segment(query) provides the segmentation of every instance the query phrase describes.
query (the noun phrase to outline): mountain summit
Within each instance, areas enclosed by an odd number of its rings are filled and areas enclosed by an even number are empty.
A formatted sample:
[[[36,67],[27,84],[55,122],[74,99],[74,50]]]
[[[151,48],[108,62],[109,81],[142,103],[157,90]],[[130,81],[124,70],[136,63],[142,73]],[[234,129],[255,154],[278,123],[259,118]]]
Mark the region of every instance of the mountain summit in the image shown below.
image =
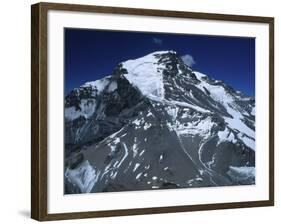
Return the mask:
[[[65,98],[65,193],[78,193],[176,188],[218,186],[249,184],[255,184],[255,99],[235,90],[222,81],[215,80],[201,73],[194,71],[184,63],[179,55],[173,51],[158,51],[137,59],[125,61],[119,64],[110,75],[98,80],[86,83],[78,88],[71,91]]]

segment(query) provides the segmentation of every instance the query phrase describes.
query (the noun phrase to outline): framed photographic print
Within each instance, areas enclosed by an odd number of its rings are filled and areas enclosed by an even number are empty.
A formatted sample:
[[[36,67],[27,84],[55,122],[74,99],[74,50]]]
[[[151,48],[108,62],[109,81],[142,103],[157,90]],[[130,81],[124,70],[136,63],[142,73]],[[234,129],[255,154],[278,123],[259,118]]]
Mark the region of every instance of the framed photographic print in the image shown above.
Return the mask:
[[[66,219],[130,215],[265,206],[272,206],[274,202],[274,33],[274,19],[270,17],[261,17],[125,8],[47,3],[32,4],[32,208],[31,217],[39,221]]]

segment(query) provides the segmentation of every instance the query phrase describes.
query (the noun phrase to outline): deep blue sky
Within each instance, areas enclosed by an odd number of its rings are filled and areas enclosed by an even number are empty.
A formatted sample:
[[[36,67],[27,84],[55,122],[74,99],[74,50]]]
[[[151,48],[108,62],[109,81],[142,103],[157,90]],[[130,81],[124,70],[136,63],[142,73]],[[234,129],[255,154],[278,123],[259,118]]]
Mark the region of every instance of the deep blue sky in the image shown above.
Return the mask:
[[[250,96],[254,96],[255,88],[255,38],[249,38],[195,35],[132,32],[93,30],[65,28],[65,95],[74,88],[78,87],[88,81],[93,81],[110,74],[116,65],[121,62],[130,59],[138,58],[154,51],[165,50],[173,50],[182,55],[191,55],[196,63],[192,66],[193,70],[199,71],[206,74],[215,79],[223,80],[228,84],[236,89],[241,91]]]

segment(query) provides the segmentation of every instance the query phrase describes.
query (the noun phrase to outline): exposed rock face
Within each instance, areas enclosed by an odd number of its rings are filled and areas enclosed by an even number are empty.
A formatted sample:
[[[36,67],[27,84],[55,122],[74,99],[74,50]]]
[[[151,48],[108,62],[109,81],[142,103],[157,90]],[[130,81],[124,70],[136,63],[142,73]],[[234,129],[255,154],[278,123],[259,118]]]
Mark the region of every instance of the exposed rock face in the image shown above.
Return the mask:
[[[124,62],[118,65],[111,75],[99,80],[87,83],[72,91],[65,99],[65,193],[103,192],[194,187],[221,186],[247,184],[255,184],[255,100],[240,93],[221,81],[214,80],[203,74],[194,71],[189,67],[185,65],[177,53],[172,51],[163,51],[150,54],[141,58]]]

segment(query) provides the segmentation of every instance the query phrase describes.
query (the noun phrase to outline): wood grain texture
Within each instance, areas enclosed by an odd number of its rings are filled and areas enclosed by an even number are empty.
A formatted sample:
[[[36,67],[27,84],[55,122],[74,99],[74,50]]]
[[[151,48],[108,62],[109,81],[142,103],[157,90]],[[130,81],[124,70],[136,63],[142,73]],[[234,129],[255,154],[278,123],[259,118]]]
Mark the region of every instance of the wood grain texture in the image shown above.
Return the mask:
[[[274,127],[274,18],[272,18],[269,23],[269,167],[269,199],[271,202],[273,206],[274,204],[274,183],[275,185],[274,178]]]
[[[38,5],[33,5],[31,11],[31,24],[32,28],[31,37],[32,42],[31,53],[31,137],[32,135],[31,142],[31,187],[32,185],[31,192],[31,217],[35,219],[39,219],[39,195],[40,189],[38,188],[39,178],[39,141],[38,137],[39,123],[39,81],[38,83],[39,77],[38,73],[39,63],[39,40],[38,36],[39,24],[39,14]]]
[[[31,23],[32,27],[31,34],[32,38],[31,49],[31,120],[31,174],[31,217],[37,220],[43,220],[47,215],[47,9],[38,4],[32,6],[31,13]]]
[[[75,219],[99,217],[165,213],[221,209],[247,207],[274,206],[274,18],[266,17],[231,15],[190,12],[154,10],[130,8],[109,7],[68,4],[46,3],[39,3],[31,6],[31,37],[32,41],[31,46],[31,144],[31,208],[31,217],[39,221],[69,219]],[[47,193],[47,126],[48,122],[47,117],[47,23],[47,14],[48,10],[58,10],[122,14],[146,16],[160,16],[173,18],[189,18],[213,20],[219,20],[245,22],[264,23],[269,24],[269,57],[270,62],[269,71],[270,104],[269,109],[270,118],[269,119],[269,140],[269,161],[270,166],[269,169],[269,200],[261,201],[227,203],[196,205],[165,207],[135,209],[100,211],[79,212],[73,213],[48,214]]]

